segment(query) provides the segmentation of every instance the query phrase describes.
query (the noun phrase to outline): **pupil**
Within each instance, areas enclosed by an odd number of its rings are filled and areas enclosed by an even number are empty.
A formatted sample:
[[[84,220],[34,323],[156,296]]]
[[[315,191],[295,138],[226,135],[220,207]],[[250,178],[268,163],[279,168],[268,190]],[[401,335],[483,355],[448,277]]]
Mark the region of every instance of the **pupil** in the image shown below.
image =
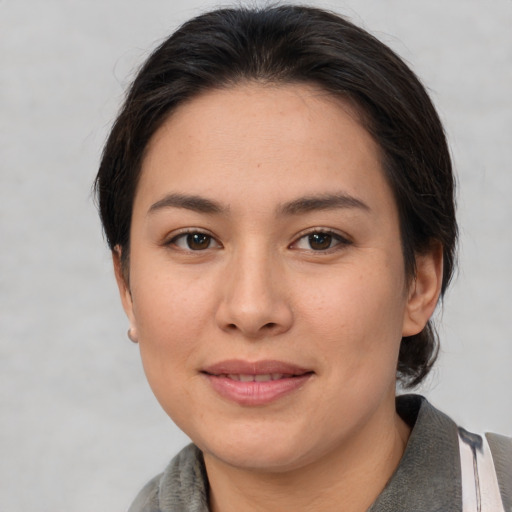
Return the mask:
[[[195,233],[193,234],[189,234],[187,238],[187,242],[189,247],[196,250],[204,249],[208,248],[210,241],[209,236],[201,233]]]
[[[315,233],[310,235],[309,236],[309,242],[312,249],[317,250],[327,249],[331,246],[332,236],[324,233]]]

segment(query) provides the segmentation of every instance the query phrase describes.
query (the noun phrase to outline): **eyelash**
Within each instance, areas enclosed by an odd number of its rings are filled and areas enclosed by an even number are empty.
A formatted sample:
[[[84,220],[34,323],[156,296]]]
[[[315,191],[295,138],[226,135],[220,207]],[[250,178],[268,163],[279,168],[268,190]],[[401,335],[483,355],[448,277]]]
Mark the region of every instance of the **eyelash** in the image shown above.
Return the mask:
[[[304,233],[288,246],[292,249],[297,248],[304,251],[315,253],[329,253],[341,248],[340,246],[347,246],[352,244],[352,242],[338,233],[328,229],[317,228],[306,233]],[[200,252],[214,248],[222,248],[221,243],[214,238],[211,234],[197,229],[189,229],[175,235],[167,242],[163,245],[174,246],[183,251]],[[312,238],[316,236],[325,237],[324,242],[329,245],[326,247],[316,249],[311,246]],[[204,237],[205,246],[200,248],[192,248],[190,244],[193,243],[190,237],[197,236]],[[298,245],[302,240],[306,240],[310,248],[299,248]],[[181,239],[185,240],[186,247],[181,247],[178,242]],[[319,237],[319,241],[321,245],[323,240]],[[216,247],[211,247],[213,243]]]
[[[293,242],[290,244],[290,248],[297,247],[301,240],[306,240],[310,247],[301,249],[312,253],[330,253],[352,244],[352,242],[345,237],[336,232],[329,229],[316,228],[303,234]],[[311,247],[311,237],[317,236],[320,235],[327,238],[329,245],[327,248],[315,249]],[[331,244],[335,241],[334,245]]]
[[[174,246],[184,251],[196,252],[200,252],[211,248],[212,242],[218,246],[214,248],[222,247],[220,243],[213,236],[206,232],[196,229],[190,229],[181,232],[175,235],[167,242],[163,245]],[[207,246],[203,248],[198,249],[194,249],[190,247],[190,241],[189,237],[198,236],[197,235],[204,236],[207,240]],[[184,239],[187,247],[182,247],[177,243],[180,239]]]

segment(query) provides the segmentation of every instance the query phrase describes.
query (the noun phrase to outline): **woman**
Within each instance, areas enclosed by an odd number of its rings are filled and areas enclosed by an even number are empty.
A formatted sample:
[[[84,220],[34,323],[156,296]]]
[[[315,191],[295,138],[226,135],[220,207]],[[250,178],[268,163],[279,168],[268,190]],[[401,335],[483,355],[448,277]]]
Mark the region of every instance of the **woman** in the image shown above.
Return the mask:
[[[408,388],[417,385],[429,372],[437,353],[436,334],[429,320],[452,275],[457,234],[451,162],[441,123],[423,87],[405,64],[389,49],[366,32],[334,14],[307,7],[285,6],[262,9],[229,9],[210,12],[186,23],[151,55],[136,78],[106,144],[96,183],[103,224],[112,253],[121,299],[130,323],[129,338],[138,343],[148,381],[165,411],[193,441],[138,496],[130,511],[333,510],[361,511],[464,510],[510,510],[510,441],[498,436],[486,438],[466,433],[419,396],[395,397],[396,379]]]

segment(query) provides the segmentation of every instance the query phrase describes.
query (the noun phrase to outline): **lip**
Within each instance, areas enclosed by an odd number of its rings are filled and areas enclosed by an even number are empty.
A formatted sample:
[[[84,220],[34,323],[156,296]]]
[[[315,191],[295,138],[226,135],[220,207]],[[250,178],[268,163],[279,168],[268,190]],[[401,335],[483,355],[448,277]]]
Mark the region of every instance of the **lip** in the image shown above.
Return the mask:
[[[312,370],[289,363],[275,360],[265,360],[252,362],[243,360],[226,360],[206,367],[200,372],[206,377],[213,389],[222,397],[240,405],[249,406],[259,406],[271,403],[302,388],[314,373]],[[250,380],[252,376],[255,380]]]

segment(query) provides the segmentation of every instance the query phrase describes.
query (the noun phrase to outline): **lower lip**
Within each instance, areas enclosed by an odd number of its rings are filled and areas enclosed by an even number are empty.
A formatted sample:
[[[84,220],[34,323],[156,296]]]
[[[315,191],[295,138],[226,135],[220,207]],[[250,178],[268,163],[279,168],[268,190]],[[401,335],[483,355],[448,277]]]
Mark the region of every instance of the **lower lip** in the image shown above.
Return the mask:
[[[209,374],[205,374],[214,390],[223,397],[240,405],[251,406],[265,405],[275,401],[301,388],[312,375],[309,373],[303,375],[270,381],[258,382],[245,382],[234,380],[224,376],[217,376]]]

